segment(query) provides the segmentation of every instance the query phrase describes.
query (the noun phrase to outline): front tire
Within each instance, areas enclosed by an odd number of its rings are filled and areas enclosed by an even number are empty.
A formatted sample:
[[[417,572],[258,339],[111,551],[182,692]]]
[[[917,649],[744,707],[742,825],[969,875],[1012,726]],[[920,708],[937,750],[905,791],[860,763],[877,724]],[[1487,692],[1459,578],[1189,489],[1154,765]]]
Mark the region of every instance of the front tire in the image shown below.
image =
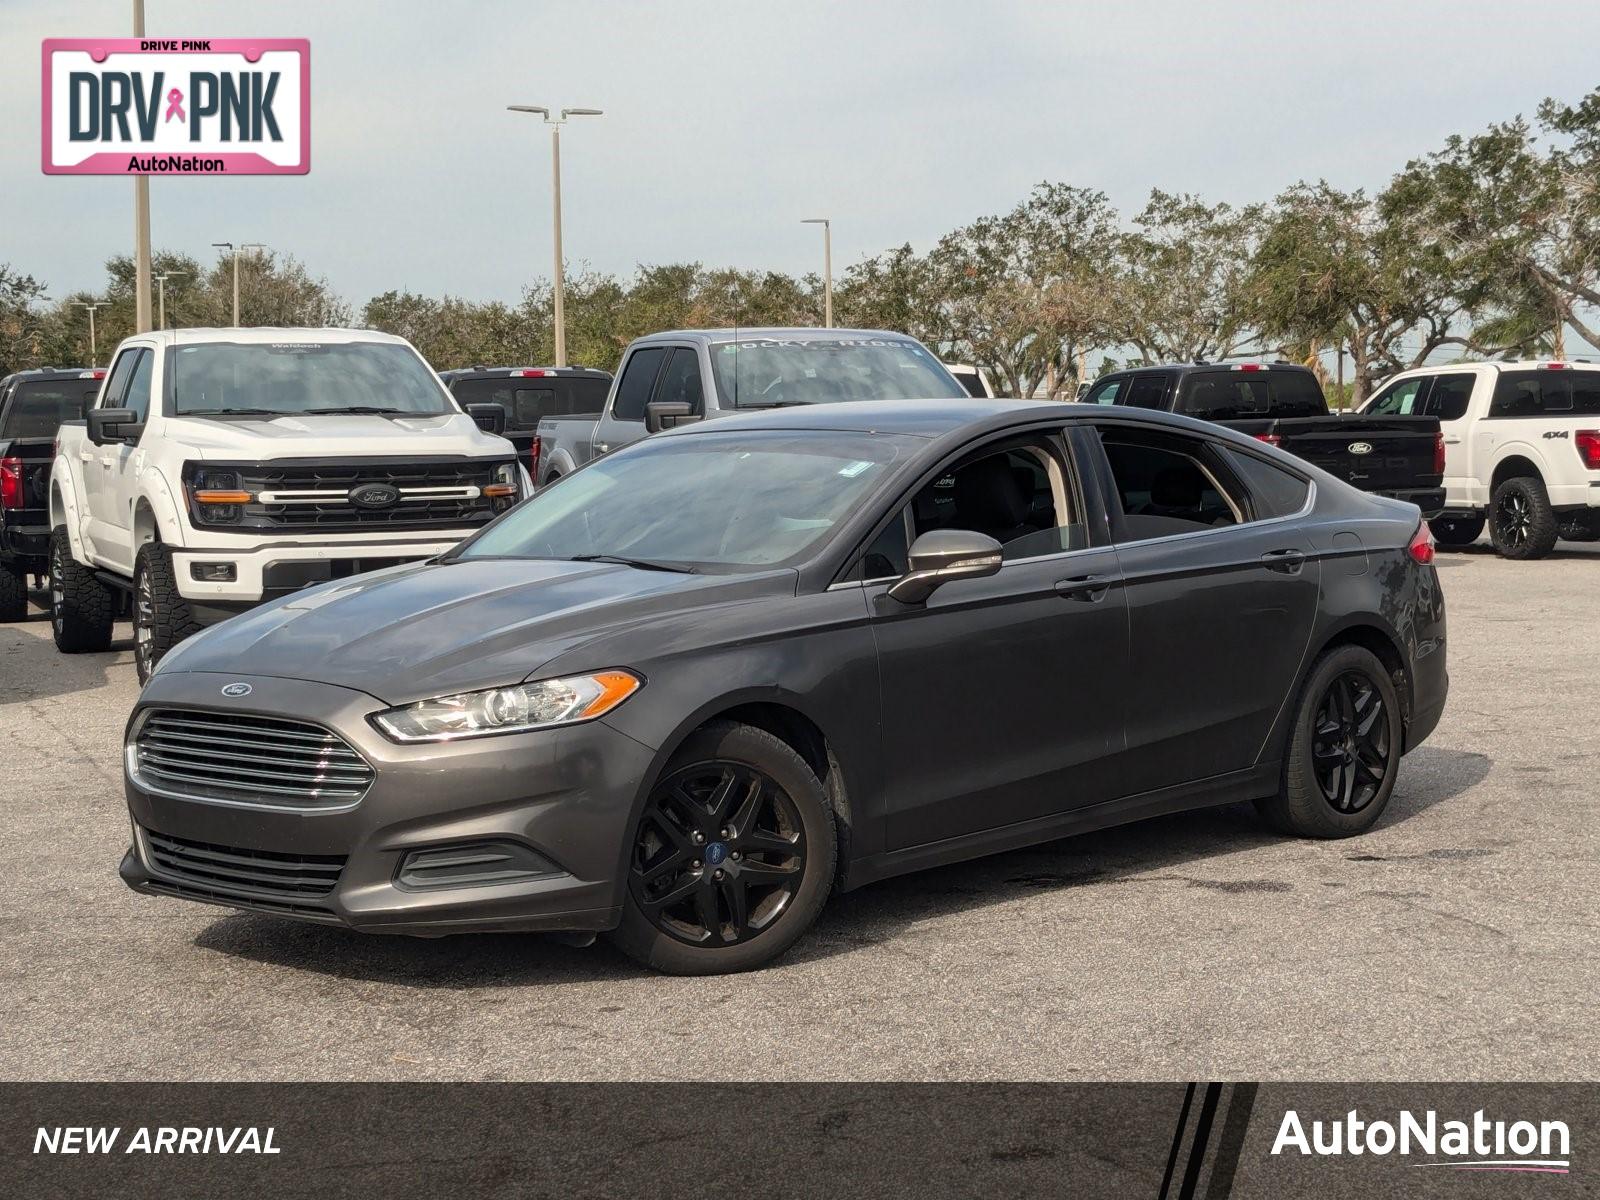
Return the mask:
[[[117,598],[112,589],[95,576],[92,570],[74,559],[66,526],[58,526],[52,529],[50,563],[50,607],[53,638],[58,649],[65,653],[103,652],[110,647]]]
[[[789,745],[763,729],[719,721],[694,733],[670,760],[649,797],[630,841],[627,896],[620,926],[609,936],[629,956],[659,971],[686,976],[741,972],[764,964],[785,952],[815,920],[832,888],[838,852],[834,814],[823,787],[804,759]]]
[[[1504,481],[1495,490],[1491,501],[1489,522],[1491,539],[1498,553],[1505,558],[1515,560],[1531,560],[1545,557],[1553,548],[1558,537],[1557,522],[1542,480],[1535,476],[1517,476]]]
[[[26,619],[28,607],[27,576],[21,569],[12,564],[0,563],[0,622],[16,622]]]
[[[1427,522],[1437,544],[1450,548],[1459,548],[1470,546],[1482,535],[1486,522],[1483,517],[1439,518]]]
[[[189,603],[179,592],[170,550],[158,542],[150,542],[141,547],[135,563],[133,618],[135,661],[140,684],[147,682],[162,657],[180,642],[202,628],[193,618]]]
[[[1328,651],[1314,666],[1303,689],[1295,714],[1280,792],[1256,803],[1259,813],[1277,831],[1301,837],[1340,838],[1363,834],[1377,822],[1393,793],[1403,746],[1403,727],[1396,687],[1379,659],[1361,646],[1343,645]]]

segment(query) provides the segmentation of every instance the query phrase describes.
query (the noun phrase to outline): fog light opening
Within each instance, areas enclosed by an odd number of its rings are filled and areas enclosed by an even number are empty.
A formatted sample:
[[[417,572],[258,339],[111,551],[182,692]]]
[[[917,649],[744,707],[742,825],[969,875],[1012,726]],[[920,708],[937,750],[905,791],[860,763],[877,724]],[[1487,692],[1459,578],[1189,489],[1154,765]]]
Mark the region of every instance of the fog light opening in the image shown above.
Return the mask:
[[[236,564],[232,562],[202,562],[198,561],[191,564],[191,576],[194,580],[204,582],[234,582],[237,578]]]

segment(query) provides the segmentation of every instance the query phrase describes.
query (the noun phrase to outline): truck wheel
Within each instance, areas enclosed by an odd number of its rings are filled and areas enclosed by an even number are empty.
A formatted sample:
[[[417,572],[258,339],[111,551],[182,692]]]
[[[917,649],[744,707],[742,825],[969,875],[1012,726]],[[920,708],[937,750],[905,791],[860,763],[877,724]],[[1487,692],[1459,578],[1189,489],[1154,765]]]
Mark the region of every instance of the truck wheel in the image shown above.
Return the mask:
[[[1449,518],[1440,517],[1427,522],[1438,545],[1453,548],[1465,547],[1474,543],[1482,533],[1485,525],[1485,519],[1481,517]]]
[[[1499,555],[1512,560],[1530,560],[1545,557],[1554,546],[1557,539],[1557,522],[1542,481],[1537,476],[1519,476],[1505,480],[1495,490],[1491,501],[1489,521],[1491,539]]]
[[[0,564],[0,622],[13,622],[26,619],[28,604],[26,572],[11,564]]]
[[[1281,832],[1301,837],[1340,838],[1364,833],[1378,821],[1393,792],[1403,746],[1403,727],[1395,684],[1379,659],[1363,647],[1343,644],[1324,654],[1311,670],[1296,710],[1281,787],[1276,796],[1256,801],[1256,808],[1267,824]]]
[[[147,682],[161,658],[177,644],[202,628],[193,619],[189,604],[179,591],[170,550],[159,542],[150,542],[141,547],[135,563],[133,618],[135,660],[140,684]]]
[[[92,570],[74,559],[66,526],[57,526],[52,530],[50,564],[50,606],[53,637],[57,648],[64,653],[102,652],[109,648],[118,600],[112,589],[96,577]]]

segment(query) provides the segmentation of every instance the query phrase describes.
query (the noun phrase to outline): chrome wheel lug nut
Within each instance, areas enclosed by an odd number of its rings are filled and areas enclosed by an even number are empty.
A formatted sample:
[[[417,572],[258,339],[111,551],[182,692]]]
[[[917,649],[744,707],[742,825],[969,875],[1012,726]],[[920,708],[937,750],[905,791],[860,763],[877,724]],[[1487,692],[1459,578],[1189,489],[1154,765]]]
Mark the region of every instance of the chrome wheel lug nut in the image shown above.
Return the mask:
[[[721,881],[724,877],[724,873],[720,868],[714,872],[714,879]]]
[[[731,853],[731,859],[734,861],[740,861],[742,857],[741,853],[736,850]]]
[[[704,845],[706,838],[703,833],[697,831],[691,836],[695,845]]]
[[[698,871],[702,868],[702,863],[698,860],[694,860],[691,865],[691,869]]]

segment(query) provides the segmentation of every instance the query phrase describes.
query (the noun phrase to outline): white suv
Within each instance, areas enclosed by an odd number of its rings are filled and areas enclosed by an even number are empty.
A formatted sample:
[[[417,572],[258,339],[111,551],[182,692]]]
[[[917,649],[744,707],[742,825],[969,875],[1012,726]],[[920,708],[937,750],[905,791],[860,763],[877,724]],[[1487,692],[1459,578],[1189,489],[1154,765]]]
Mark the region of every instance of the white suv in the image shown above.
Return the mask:
[[[186,329],[138,334],[121,342],[95,403],[82,421],[64,423],[58,434],[50,488],[52,624],[57,646],[67,652],[105,650],[115,614],[131,594],[136,662],[143,681],[170,647],[200,627],[308,584],[433,556],[504,511],[530,489],[510,442],[481,430],[409,342],[386,334],[353,329]]]
[[[1429,523],[1438,542],[1449,547],[1471,544],[1487,524],[1496,551],[1510,559],[1534,559],[1549,553],[1558,538],[1576,541],[1600,541],[1600,364],[1558,361],[1466,363],[1409,370],[1392,377],[1361,410],[1366,414],[1406,414],[1438,416],[1445,444],[1446,509]]]

